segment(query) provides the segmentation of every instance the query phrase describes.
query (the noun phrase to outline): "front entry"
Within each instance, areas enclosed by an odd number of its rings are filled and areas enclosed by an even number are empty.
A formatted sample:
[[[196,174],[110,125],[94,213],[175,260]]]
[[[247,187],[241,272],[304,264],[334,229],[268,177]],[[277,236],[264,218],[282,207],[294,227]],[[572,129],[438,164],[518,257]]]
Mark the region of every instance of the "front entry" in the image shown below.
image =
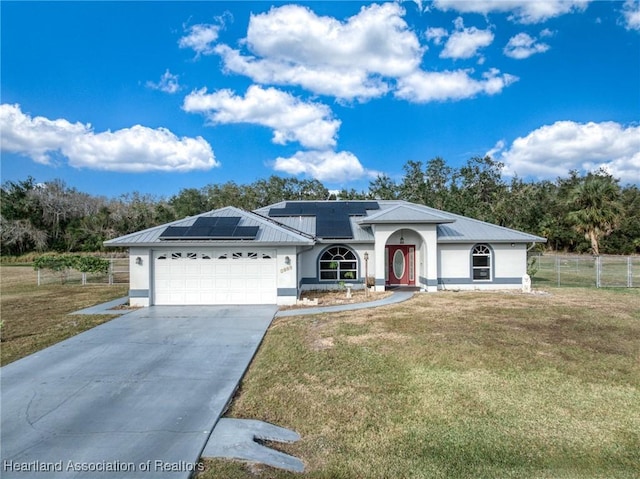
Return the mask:
[[[387,248],[387,280],[386,284],[392,286],[396,285],[411,286],[415,285],[415,245],[389,245]]]

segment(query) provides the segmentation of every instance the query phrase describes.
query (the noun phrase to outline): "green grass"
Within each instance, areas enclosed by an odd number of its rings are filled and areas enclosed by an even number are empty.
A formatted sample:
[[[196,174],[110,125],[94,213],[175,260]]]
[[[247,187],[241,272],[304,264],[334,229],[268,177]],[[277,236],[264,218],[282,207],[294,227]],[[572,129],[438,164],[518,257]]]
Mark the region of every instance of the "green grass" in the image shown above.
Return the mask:
[[[231,417],[257,418],[297,430],[303,438],[297,444],[275,446],[302,459],[307,469],[300,475],[235,461],[206,460],[207,471],[197,478],[303,477],[324,478],[635,478],[640,477],[640,292],[584,289],[558,290],[549,295],[526,295],[510,293],[455,293],[423,294],[404,304],[352,313],[278,319],[270,329],[228,413]]]
[[[555,254],[546,256],[536,257],[536,265],[538,269],[532,280],[535,286],[544,287],[558,287],[558,272],[560,277],[560,287],[596,287],[597,277],[597,272],[594,258],[587,255],[573,255],[561,256],[557,262]],[[629,274],[628,257],[618,256],[603,256],[601,260],[602,268],[600,274],[601,287],[627,287]],[[640,288],[640,257],[634,255],[631,259],[631,281],[633,287]]]
[[[0,299],[2,322],[0,350],[1,365],[4,365],[84,331],[113,318],[113,315],[95,315],[89,316],[79,315],[69,316],[69,313],[116,298],[126,296],[128,285],[107,285],[49,284],[37,286],[35,270],[28,266],[11,266],[1,265],[0,270],[0,284],[2,289]]]

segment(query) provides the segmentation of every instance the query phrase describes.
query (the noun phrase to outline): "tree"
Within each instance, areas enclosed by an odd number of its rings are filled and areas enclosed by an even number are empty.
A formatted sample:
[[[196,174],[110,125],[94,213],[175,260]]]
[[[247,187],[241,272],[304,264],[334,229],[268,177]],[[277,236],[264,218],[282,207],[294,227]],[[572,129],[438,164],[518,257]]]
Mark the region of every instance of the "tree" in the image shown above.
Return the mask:
[[[608,253],[621,254],[629,254],[640,253],[640,213],[640,189],[634,185],[628,185],[621,190],[621,199],[623,207],[625,211],[616,230],[601,242],[601,249]]]
[[[504,196],[507,189],[501,175],[504,164],[497,162],[488,157],[473,157],[454,174],[452,189],[453,197],[452,206],[453,212],[485,221],[497,223],[497,217],[495,210],[499,199]]]
[[[399,198],[399,186],[387,175],[385,174],[379,175],[369,183],[369,192],[368,196],[372,199],[387,200],[394,200]]]
[[[570,191],[568,202],[571,209],[567,216],[576,231],[584,234],[586,239],[590,241],[592,253],[597,256],[600,254],[600,242],[602,238],[612,233],[618,225],[624,211],[620,199],[620,189],[617,181],[611,176],[602,172],[589,174]]]
[[[403,168],[405,171],[400,188],[400,195],[402,199],[411,202],[421,204],[426,204],[427,191],[426,180],[422,162],[418,161],[408,161]]]
[[[178,195],[173,196],[169,201],[169,203],[173,208],[177,218],[182,218],[202,213],[208,210],[207,197],[202,191],[195,188],[187,188],[180,191]]]
[[[440,156],[428,161],[425,172],[425,200],[427,205],[437,209],[443,210],[447,209],[450,198],[450,187],[452,180],[452,175],[453,171]]]

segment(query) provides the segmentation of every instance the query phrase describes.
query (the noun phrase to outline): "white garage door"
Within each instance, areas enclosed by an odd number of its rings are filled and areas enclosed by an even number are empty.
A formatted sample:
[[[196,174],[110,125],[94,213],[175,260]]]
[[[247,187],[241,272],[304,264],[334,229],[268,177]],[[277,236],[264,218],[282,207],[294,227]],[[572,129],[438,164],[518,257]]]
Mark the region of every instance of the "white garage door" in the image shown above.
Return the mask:
[[[276,256],[275,251],[270,250],[237,248],[228,250],[218,249],[184,250],[158,251],[154,252],[154,305],[200,305],[223,304],[275,304],[277,299]]]

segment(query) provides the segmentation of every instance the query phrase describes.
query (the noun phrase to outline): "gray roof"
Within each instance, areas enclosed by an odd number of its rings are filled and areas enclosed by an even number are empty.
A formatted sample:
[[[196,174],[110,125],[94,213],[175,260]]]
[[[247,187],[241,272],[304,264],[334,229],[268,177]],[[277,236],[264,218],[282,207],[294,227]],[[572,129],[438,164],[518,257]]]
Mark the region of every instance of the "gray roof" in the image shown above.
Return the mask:
[[[367,216],[354,216],[350,217],[353,234],[353,239],[321,239],[316,237],[316,222],[314,216],[296,216],[268,218],[270,208],[281,208],[285,206],[285,201],[249,212],[233,207],[226,207],[110,240],[105,242],[105,246],[122,247],[134,246],[181,245],[226,244],[297,245],[310,245],[321,242],[328,243],[373,243],[374,239],[372,224],[396,224],[400,225],[423,224],[437,224],[438,243],[474,243],[478,242],[513,243],[546,242],[545,238],[439,210],[425,206],[398,200],[377,200],[380,210],[367,210]],[[213,217],[222,216],[241,217],[241,226],[259,226],[255,240],[161,240],[160,236],[168,226],[190,226],[200,217]]]
[[[354,237],[348,240],[340,240],[340,242],[351,243],[373,242],[374,238],[370,224],[437,224],[438,243],[465,243],[488,242],[501,243],[546,242],[545,238],[454,214],[426,206],[399,200],[377,200],[380,210],[370,210],[370,214],[364,217],[354,216],[350,218]],[[277,217],[279,222],[315,237],[315,218],[307,216],[293,216],[291,217]],[[255,211],[260,214],[266,216],[271,208],[284,208],[286,200]],[[328,239],[323,242],[335,242],[337,241]],[[350,199],[351,203],[357,202]]]
[[[158,226],[110,240],[104,242],[105,246],[121,247],[136,246],[155,246],[160,245],[173,246],[177,245],[181,246],[211,244],[246,244],[279,245],[285,244],[294,245],[310,245],[314,243],[313,238],[299,231],[295,231],[268,218],[233,207],[226,207]],[[161,240],[160,236],[168,226],[191,226],[200,217],[240,217],[240,226],[259,226],[258,232],[254,240],[250,240]]]
[[[366,217],[358,218],[357,223],[361,225],[370,224],[392,223],[393,224],[401,223],[406,224],[436,224],[451,223],[455,221],[450,215],[446,215],[432,211],[428,211],[419,205],[415,205],[408,203],[394,205],[377,212]]]

